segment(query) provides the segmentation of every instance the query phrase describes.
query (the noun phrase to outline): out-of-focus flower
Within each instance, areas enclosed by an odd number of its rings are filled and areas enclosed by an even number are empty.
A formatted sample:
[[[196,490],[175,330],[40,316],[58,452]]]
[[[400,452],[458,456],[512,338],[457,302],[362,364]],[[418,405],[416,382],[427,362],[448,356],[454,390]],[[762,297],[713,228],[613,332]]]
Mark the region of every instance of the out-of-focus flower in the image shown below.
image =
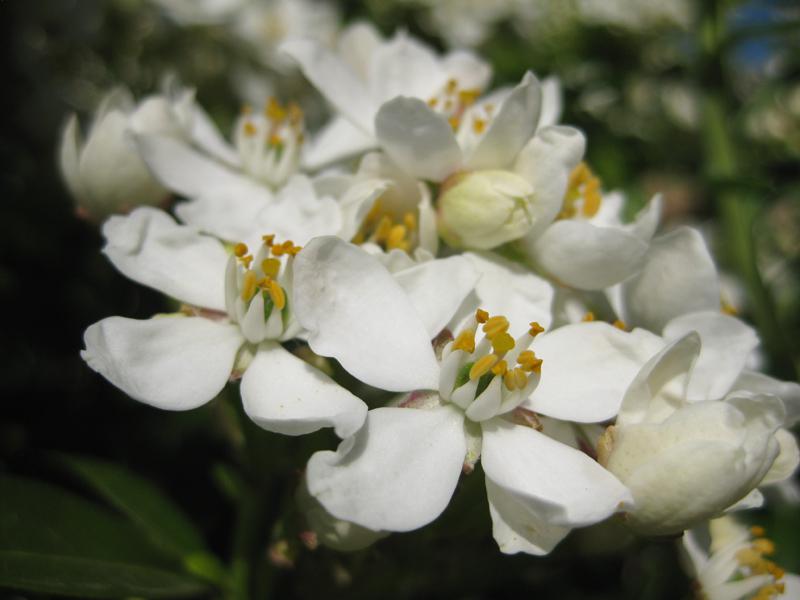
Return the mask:
[[[443,105],[450,101],[449,111],[464,110],[464,99],[477,97],[483,90],[491,77],[491,68],[475,55],[464,51],[452,52],[441,57],[425,44],[403,32],[398,32],[389,40],[384,40],[373,26],[365,23],[357,23],[347,28],[341,35],[334,53],[315,41],[304,39],[289,40],[281,48],[298,62],[304,74],[339,113],[315,139],[304,158],[304,166],[313,169],[377,146],[375,117],[382,104],[400,95],[426,100],[440,99]]]
[[[800,576],[786,572],[769,558],[775,551],[775,544],[764,536],[765,532],[761,526],[745,527],[729,515],[710,521],[706,524],[686,532],[681,539],[686,569],[695,581],[697,598],[701,600],[774,600],[778,598],[792,599],[800,598]]]
[[[350,436],[362,425],[366,412],[366,405],[319,370],[287,351],[280,343],[295,337],[302,331],[289,306],[295,301],[292,285],[293,262],[300,248],[289,242],[277,245],[269,235],[254,256],[243,243],[236,246],[231,257],[218,240],[198,234],[194,228],[179,225],[163,212],[143,206],[126,217],[112,217],[103,228],[108,242],[104,251],[118,269],[135,280],[188,303],[178,315],[160,315],[144,321],[112,316],[90,326],[83,335],[86,348],[81,354],[90,367],[137,400],[166,410],[188,410],[212,400],[232,377],[242,377],[241,392],[245,412],[264,429],[296,436],[330,426],[342,437]]]
[[[626,393],[615,425],[608,428],[598,445],[599,461],[629,487],[636,505],[626,516],[626,522],[636,530],[649,535],[669,535],[691,527],[703,520],[717,516],[727,509],[758,505],[762,499],[756,486],[790,477],[797,464],[797,448],[794,439],[778,433],[787,418],[783,403],[777,396],[740,390],[729,393],[721,400],[691,401],[686,397],[692,383],[698,388],[714,388],[714,367],[701,357],[701,336],[692,331],[666,347],[644,366]],[[692,373],[695,361],[701,366]]]
[[[127,211],[143,204],[154,205],[164,201],[169,194],[151,174],[139,155],[130,134],[133,123],[138,130],[172,134],[175,125],[162,119],[155,105],[167,102],[155,98],[146,100],[137,107],[127,90],[117,89],[109,93],[98,106],[84,142],[80,133],[76,115],[70,116],[62,134],[59,156],[62,175],[70,192],[77,203],[79,213],[99,222],[110,214]],[[161,106],[180,115],[184,107],[179,105]]]
[[[629,503],[628,492],[587,455],[536,431],[536,413],[520,408],[540,382],[539,348],[561,366],[544,375],[553,379],[551,386],[576,413],[595,410],[585,399],[584,381],[602,369],[614,374],[603,379],[609,397],[616,391],[618,408],[625,384],[644,362],[638,337],[603,323],[581,323],[537,337],[543,329],[534,322],[516,340],[510,335],[508,319],[478,310],[460,333],[443,347],[438,360],[429,342],[438,330],[425,315],[436,313],[441,324],[453,310],[454,288],[469,289],[461,280],[469,272],[455,263],[441,276],[435,289],[448,291],[450,298],[395,291],[390,275],[375,259],[335,238],[319,238],[307,246],[295,267],[296,314],[308,332],[309,346],[318,354],[336,357],[345,369],[369,385],[396,391],[415,390],[396,406],[373,409],[359,433],[342,443],[337,452],[317,452],[308,463],[307,480],[310,491],[333,516],[373,530],[405,531],[418,528],[436,518],[448,503],[463,467],[469,471],[480,457],[486,476],[495,536],[503,552],[547,553],[573,527],[600,521]],[[385,349],[390,339],[393,360],[375,360]],[[479,326],[485,331],[483,339],[475,338]]]

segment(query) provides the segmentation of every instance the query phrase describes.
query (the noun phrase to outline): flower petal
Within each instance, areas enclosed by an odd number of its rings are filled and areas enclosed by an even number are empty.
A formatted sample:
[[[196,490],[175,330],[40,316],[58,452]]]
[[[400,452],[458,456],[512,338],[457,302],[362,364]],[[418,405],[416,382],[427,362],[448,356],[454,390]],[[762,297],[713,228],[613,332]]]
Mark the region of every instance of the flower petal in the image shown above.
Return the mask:
[[[368,76],[370,96],[375,104],[379,105],[401,95],[405,95],[425,100],[436,93],[446,84],[447,74],[441,69],[436,55],[432,49],[400,30],[391,40],[379,46],[371,57]]]
[[[466,443],[463,428],[463,413],[450,405],[431,409],[380,408],[369,411],[365,424],[354,437],[342,442],[336,452],[327,451],[315,453],[309,461],[306,474],[309,490],[332,515],[374,530],[407,531],[419,528],[435,519],[446,508],[457,484],[466,452]]]
[[[334,162],[355,156],[372,149],[377,146],[377,141],[372,136],[368,135],[345,118],[340,116],[335,116],[312,139],[310,145],[305,148],[302,159],[303,166],[310,170],[315,170]]]
[[[488,128],[466,161],[466,168],[471,169],[493,169],[509,167],[520,151],[533,136],[538,123],[541,104],[541,87],[539,81],[531,72],[527,72],[519,85],[515,87],[498,109]]]
[[[68,119],[63,129],[61,137],[61,141],[59,149],[59,164],[62,175],[69,191],[77,202],[82,203],[86,201],[86,193],[83,187],[79,170],[80,154],[80,137],[79,124],[76,115],[72,114]]]
[[[297,255],[294,265],[294,309],[298,321],[308,332],[308,344],[318,355],[335,357],[354,376],[371,385],[390,391],[405,391],[415,389],[437,389],[439,368],[425,327],[412,303],[399,285],[377,259],[355,246],[335,237],[320,237],[313,240]]]
[[[445,259],[436,259],[419,264],[395,274],[395,279],[404,289],[424,324],[430,338],[434,338],[447,324],[463,300],[473,289],[479,277],[470,261],[462,256],[453,256]]]
[[[373,134],[373,120],[376,109],[363,83],[349,66],[329,50],[317,42],[304,39],[291,39],[281,45],[280,50],[288,54],[298,62],[303,73],[313,85],[336,109],[367,134]]]
[[[572,127],[558,126],[541,128],[518,154],[514,167],[514,172],[526,179],[533,186],[535,198],[531,212],[533,219],[533,225],[525,240],[535,240],[553,221],[561,210],[570,172],[580,161],[585,151],[586,140],[582,132]]]
[[[519,496],[500,487],[487,477],[485,481],[493,527],[493,536],[503,554],[512,554],[520,552],[535,555],[547,555],[569,532],[571,528],[551,524],[544,520],[523,496]]]
[[[625,392],[647,359],[662,347],[661,339],[643,330],[626,332],[602,322],[568,324],[536,338],[533,348],[537,356],[543,360],[541,378],[535,393],[524,405],[535,411],[558,419],[581,422],[600,422],[614,417],[620,409]]]
[[[514,495],[529,506],[529,510],[549,524],[567,526],[584,526],[603,520],[627,504],[632,504],[630,493],[616,478],[584,453],[562,444],[531,428],[512,424],[500,419],[494,419],[483,424],[482,464],[487,477],[500,488]]]
[[[272,197],[268,189],[254,187],[248,190],[220,188],[208,191],[188,201],[178,203],[174,210],[180,220],[216,237],[230,242],[248,241],[260,229],[254,226],[258,214],[270,206]]]
[[[759,340],[754,330],[738,319],[718,312],[706,311],[684,315],[671,320],[664,329],[664,337],[668,340],[678,339],[690,331],[695,331],[699,334],[702,346],[691,376],[686,394],[688,401],[721,399],[731,388],[745,366],[753,350],[758,346]]]
[[[205,156],[183,141],[170,137],[158,135],[136,135],[135,139],[141,156],[157,179],[169,189],[186,197],[196,197],[208,192],[222,189],[231,192],[242,190],[248,191],[257,185],[246,177]]]
[[[241,392],[245,413],[260,426],[269,431],[290,435],[300,435],[313,432],[325,427],[333,426],[338,436],[343,438],[354,434],[361,426],[366,418],[367,407],[361,400],[340,386],[322,372],[287,351],[277,343],[267,342],[261,344],[252,362],[248,367],[241,381]]]
[[[599,290],[623,281],[641,268],[648,248],[647,243],[635,235],[620,228],[599,227],[584,221],[567,219],[554,222],[531,246],[536,261],[556,278],[573,287],[588,290]]]
[[[131,279],[192,305],[225,312],[224,277],[228,256],[223,246],[215,239],[201,235],[193,228],[177,224],[171,217],[162,211],[147,207],[139,207],[127,216],[113,216],[104,223],[102,230],[106,240],[103,251],[118,270]]]
[[[793,382],[786,382],[778,380],[758,372],[750,371],[743,371],[739,376],[733,386],[732,390],[744,390],[758,393],[774,395],[783,401],[787,414],[785,425],[790,428],[800,420],[800,384]]]
[[[84,334],[85,349],[80,353],[88,365],[133,398],[156,407],[169,410],[188,410],[206,403],[215,397],[224,387],[231,373],[237,351],[244,341],[236,325],[212,321],[201,317],[164,316],[141,321],[119,317],[106,318],[90,326]]]
[[[700,233],[688,227],[682,227],[652,240],[642,270],[623,284],[623,293],[626,309],[625,321],[633,325],[642,326],[654,331],[660,331],[673,318],[687,313],[704,310],[718,310],[720,305],[720,289],[716,268]]]
[[[382,147],[399,166],[415,177],[436,181],[441,181],[458,169],[461,162],[461,151],[456,141],[451,128],[445,117],[431,110],[423,100],[401,96],[382,105],[375,118],[375,130]]]

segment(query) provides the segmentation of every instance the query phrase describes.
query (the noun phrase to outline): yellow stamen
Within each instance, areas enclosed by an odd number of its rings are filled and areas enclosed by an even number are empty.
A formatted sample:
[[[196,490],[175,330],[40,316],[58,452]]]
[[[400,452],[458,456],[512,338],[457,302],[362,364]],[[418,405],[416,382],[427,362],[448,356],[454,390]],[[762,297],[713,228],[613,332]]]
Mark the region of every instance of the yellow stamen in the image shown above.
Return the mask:
[[[406,235],[407,231],[405,225],[393,225],[391,228],[387,237],[386,245],[387,249],[398,249],[407,250],[409,246],[408,242],[406,240]]]
[[[403,223],[409,232],[416,230],[417,226],[417,220],[415,215],[411,212],[406,212],[403,217]]]
[[[272,254],[272,255],[277,257],[281,256],[286,253],[285,250],[282,245],[278,244],[273,244],[270,249]]]
[[[269,138],[268,143],[269,145],[274,146],[278,146],[283,145],[283,140],[281,136],[276,133],[273,133]]]
[[[753,536],[760,537],[764,536],[766,532],[764,528],[760,526],[753,526],[750,528],[750,532]]]
[[[486,336],[491,340],[496,336],[506,332],[509,327],[509,321],[503,316],[496,316],[488,319],[486,323],[483,326],[483,330]]]
[[[255,136],[257,133],[257,128],[254,123],[248,120],[244,122],[243,129],[246,136],[251,137]]]
[[[618,319],[613,322],[613,326],[623,331],[627,331],[627,327],[625,323],[621,320]]]
[[[244,302],[249,302],[257,291],[258,283],[258,278],[255,272],[249,269],[244,275],[241,291],[241,297]]]
[[[487,123],[485,119],[480,119],[482,118],[475,117],[472,122],[472,126],[473,130],[476,134],[480,134],[484,132]]]
[[[602,197],[600,193],[600,183],[598,179],[592,177],[586,184],[584,188],[584,201],[582,209],[582,212],[584,216],[589,218],[594,216],[598,211],[602,201]]]
[[[515,344],[514,338],[507,332],[502,333],[490,339],[494,352],[499,355],[503,354],[514,348]]]
[[[504,376],[507,372],[508,369],[506,360],[499,360],[491,369],[492,373],[498,376]]]
[[[486,323],[489,317],[489,316],[488,312],[482,309],[477,309],[475,316],[476,321],[479,323]]]
[[[246,268],[250,269],[249,268],[253,260],[254,259],[252,255],[246,255],[246,256],[239,258],[240,263]]]
[[[520,368],[515,368],[512,372],[514,379],[516,389],[523,389],[527,385],[528,381],[528,377],[524,370]]]
[[[493,354],[489,354],[484,356],[474,363],[470,370],[469,375],[470,379],[474,380],[479,378],[488,372],[498,361],[499,357]]]
[[[458,97],[463,107],[467,107],[473,104],[480,94],[480,90],[474,89],[466,89],[468,90],[463,90],[458,93]]]
[[[525,350],[517,357],[517,363],[520,364],[522,369],[529,372],[534,372],[538,374],[541,372],[541,367],[543,363],[543,360],[538,358],[532,350]]]
[[[384,215],[381,219],[376,228],[374,235],[375,240],[378,244],[384,242],[387,240],[392,228],[392,221],[388,215]]]
[[[475,348],[475,331],[468,329],[461,332],[454,341],[452,348],[453,351],[460,350],[470,353],[474,352]]]
[[[733,316],[738,316],[738,310],[732,305],[724,300],[721,300],[721,312],[728,315]]]
[[[429,99],[428,99],[427,103],[429,107],[434,108],[436,107],[438,103],[438,99],[434,97],[433,97]]]
[[[766,538],[760,538],[753,541],[752,546],[755,550],[761,553],[768,556],[774,554],[775,550],[775,544],[770,540]]]
[[[248,252],[248,246],[243,243],[237,243],[234,247],[234,255],[239,258],[245,256]]]
[[[589,311],[583,316],[582,321],[585,322],[592,322],[595,320],[595,316],[593,312]]]
[[[285,109],[281,105],[276,98],[272,97],[267,101],[264,110],[265,116],[275,123],[280,122],[284,120],[287,114]]]
[[[268,235],[263,235],[262,238],[263,241],[266,246],[270,246],[273,244],[275,236],[274,234],[270,234]]]
[[[286,304],[285,294],[283,290],[276,280],[272,279],[268,281],[268,290],[267,290],[274,305],[278,310],[282,310]]]
[[[513,391],[516,387],[516,382],[515,377],[512,371],[507,371],[503,376],[503,381],[505,386],[509,391]]]
[[[448,122],[453,130],[457,130],[460,124],[460,118],[455,116],[451,116],[453,117],[448,118]]]
[[[453,94],[457,90],[458,84],[457,80],[453,78],[452,78],[447,81],[445,90],[447,94]]]
[[[261,266],[262,270],[266,276],[272,279],[276,279],[279,273],[281,264],[279,260],[274,258],[263,259]]]
[[[535,338],[539,334],[545,331],[545,330],[538,322],[534,321],[529,324],[530,328],[528,332],[531,337]]]
[[[291,101],[288,106],[288,111],[289,121],[294,125],[300,124],[303,118],[303,112],[299,105]]]

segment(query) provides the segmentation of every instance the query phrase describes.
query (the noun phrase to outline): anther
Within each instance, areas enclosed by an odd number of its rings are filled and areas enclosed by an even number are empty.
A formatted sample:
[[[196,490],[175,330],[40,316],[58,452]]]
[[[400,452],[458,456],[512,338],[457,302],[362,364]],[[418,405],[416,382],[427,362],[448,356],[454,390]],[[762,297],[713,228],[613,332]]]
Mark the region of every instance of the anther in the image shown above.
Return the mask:
[[[498,361],[499,357],[494,354],[489,354],[484,356],[474,363],[470,370],[469,375],[470,379],[474,380],[479,378],[488,372]]]
[[[244,121],[244,125],[243,127],[245,135],[251,137],[255,136],[257,133],[257,128],[252,121]]]
[[[251,255],[245,255],[247,256],[240,257],[239,260],[242,265],[246,268],[249,269],[250,266],[253,260],[253,256]]]
[[[489,317],[489,316],[488,312],[482,309],[477,309],[475,316],[476,321],[479,323],[486,323]]]
[[[592,322],[595,320],[595,316],[593,312],[589,311],[583,316],[582,321],[585,322]]]
[[[461,350],[471,354],[475,349],[475,335],[473,330],[468,329],[461,332],[456,338],[453,343],[452,350]]]
[[[486,120],[476,117],[472,120],[472,126],[473,130],[476,134],[480,134],[484,132],[487,123]]]
[[[532,350],[526,350],[521,352],[517,359],[517,363],[526,371],[531,372],[540,373],[543,360],[538,358]]]
[[[490,318],[489,318],[483,326],[483,330],[486,336],[491,340],[496,336],[506,332],[509,327],[509,321],[503,316],[495,316]]]
[[[394,249],[396,248],[404,250],[408,250],[408,244],[405,238],[407,231],[405,225],[393,225],[390,230],[387,237],[386,244],[387,249]]]
[[[613,322],[613,326],[623,331],[627,331],[627,325],[621,320],[618,319]]]
[[[262,261],[261,266],[262,270],[266,276],[272,279],[276,279],[279,273],[281,264],[279,260],[274,258],[267,258]]]
[[[268,235],[263,235],[262,238],[263,241],[266,246],[270,246],[273,244],[275,236],[274,234],[270,234]]]
[[[492,373],[498,376],[503,376],[507,373],[508,369],[507,362],[504,360],[499,360],[491,369]]]
[[[412,231],[416,230],[417,226],[417,220],[415,215],[411,212],[406,212],[403,217],[403,223],[408,231]]]
[[[274,305],[278,310],[282,310],[286,304],[285,294],[283,290],[276,280],[273,279],[268,282],[268,292]]]
[[[520,368],[515,368],[512,372],[516,389],[523,389],[527,385],[528,381],[528,377],[524,370]]]
[[[760,526],[753,526],[750,528],[750,532],[753,536],[760,537],[764,536],[766,532],[764,528]]]
[[[244,302],[249,302],[257,291],[258,283],[258,277],[254,271],[250,270],[244,273],[244,276],[241,291],[241,297]]]
[[[529,324],[530,328],[528,332],[531,337],[534,338],[541,333],[545,331],[545,330],[538,322],[534,321]]]
[[[245,256],[248,252],[248,246],[243,243],[237,243],[234,247],[234,255],[239,258]]]
[[[492,348],[496,354],[501,355],[514,348],[515,344],[514,338],[507,332],[505,332],[494,336],[491,340]]]

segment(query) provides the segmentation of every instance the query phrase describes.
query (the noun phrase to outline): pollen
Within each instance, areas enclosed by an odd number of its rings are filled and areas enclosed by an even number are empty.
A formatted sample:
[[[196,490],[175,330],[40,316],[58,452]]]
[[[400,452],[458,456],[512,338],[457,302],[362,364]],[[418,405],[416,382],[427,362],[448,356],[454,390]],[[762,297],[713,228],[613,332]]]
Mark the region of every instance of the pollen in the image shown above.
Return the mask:
[[[453,342],[452,351],[461,350],[471,354],[475,349],[475,331],[468,329],[461,332]]]
[[[469,374],[469,378],[472,380],[478,379],[489,371],[499,361],[499,357],[494,354],[489,354],[482,357],[472,365]]]
[[[595,316],[593,312],[589,311],[583,316],[582,321],[585,322],[592,322],[595,320]]]
[[[534,321],[529,324],[530,328],[528,332],[530,336],[534,338],[541,333],[545,331],[545,330],[538,322]]]
[[[276,279],[279,273],[281,264],[279,260],[275,258],[269,258],[263,260],[261,264],[262,270],[266,276],[272,279]]]
[[[488,312],[482,309],[477,309],[475,316],[476,321],[479,323],[486,323],[489,317],[489,316]]]
[[[496,354],[501,355],[515,347],[515,340],[508,332],[504,332],[495,336],[491,340],[492,348]]]
[[[282,310],[286,304],[286,298],[283,290],[276,280],[270,279],[267,285],[267,290],[274,305],[278,310]]]
[[[241,258],[246,255],[247,255],[248,251],[248,246],[243,243],[237,243],[234,247],[234,254],[237,258]]]
[[[258,278],[255,272],[251,270],[245,271],[241,289],[241,297],[244,302],[249,302],[256,293],[258,286]]]
[[[506,332],[509,327],[509,323],[506,317],[500,316],[496,316],[489,318],[483,326],[483,330],[486,336],[491,340],[496,336]]]

